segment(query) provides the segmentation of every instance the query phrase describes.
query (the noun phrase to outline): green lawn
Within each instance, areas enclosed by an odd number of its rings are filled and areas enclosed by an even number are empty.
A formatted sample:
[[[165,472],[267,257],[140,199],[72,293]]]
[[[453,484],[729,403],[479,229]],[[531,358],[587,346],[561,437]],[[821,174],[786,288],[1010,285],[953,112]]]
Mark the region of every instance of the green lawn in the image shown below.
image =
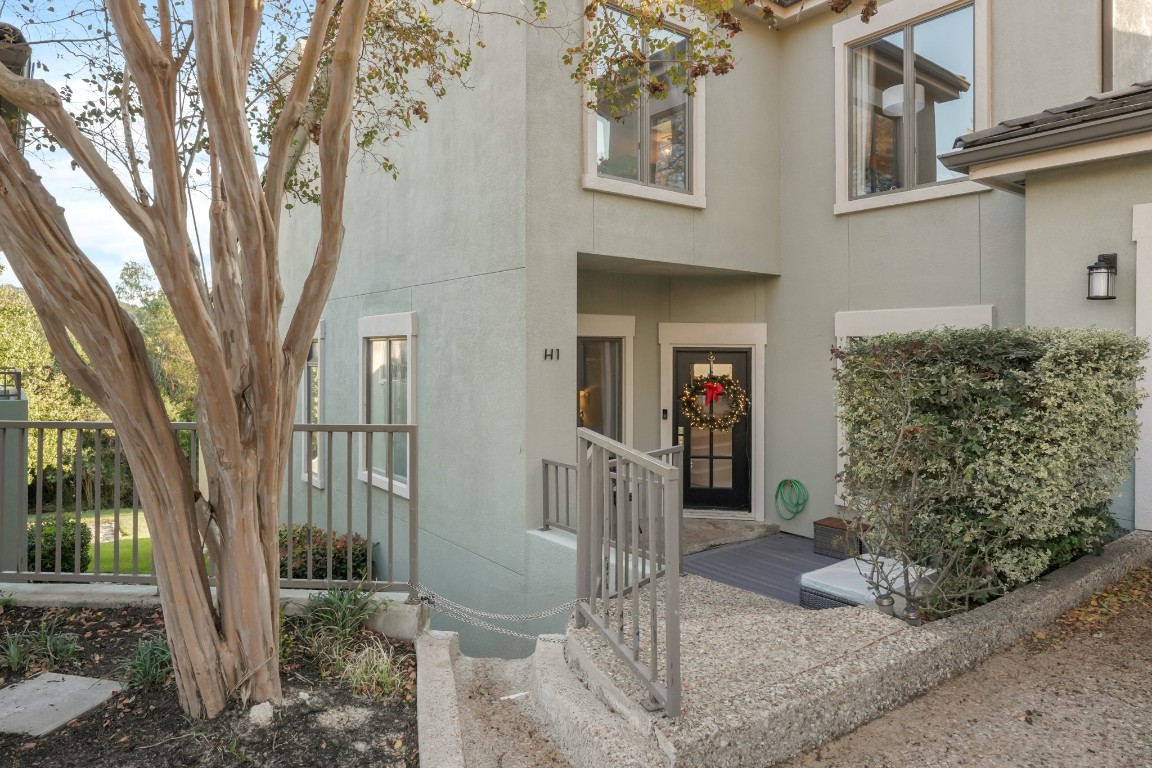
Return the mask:
[[[101,573],[111,573],[132,574],[133,553],[133,532],[137,536],[138,564],[137,574],[151,574],[153,570],[152,559],[152,544],[149,531],[142,513],[138,513],[134,522],[132,510],[121,510],[118,519],[113,509],[103,509],[100,514],[100,522],[103,527],[115,522],[119,533],[119,556],[117,564],[116,543],[111,541],[101,542],[99,546],[99,565]],[[90,511],[81,513],[81,521],[95,534],[96,512]],[[55,520],[55,512],[45,512],[41,518],[44,525],[52,525]],[[93,535],[89,550],[93,559],[97,556],[97,536]],[[64,511],[65,518],[72,519],[72,512]],[[34,524],[34,517],[29,517],[29,530]],[[50,550],[53,546],[46,539],[44,546]],[[50,570],[53,566],[45,561],[45,567]],[[45,555],[50,561],[52,556]]]
[[[121,510],[118,523],[120,535],[119,573],[132,573],[132,549],[133,517],[132,510]],[[137,515],[138,557],[139,573],[149,575],[152,571],[152,543],[147,525],[142,512]],[[100,542],[99,555],[101,573],[111,573],[116,570],[115,543],[110,542]],[[105,509],[101,511],[100,520],[102,525],[116,520],[115,509]],[[95,526],[95,512],[86,512],[81,514],[81,520],[91,528]],[[96,540],[93,536],[92,553],[94,560],[96,555]]]

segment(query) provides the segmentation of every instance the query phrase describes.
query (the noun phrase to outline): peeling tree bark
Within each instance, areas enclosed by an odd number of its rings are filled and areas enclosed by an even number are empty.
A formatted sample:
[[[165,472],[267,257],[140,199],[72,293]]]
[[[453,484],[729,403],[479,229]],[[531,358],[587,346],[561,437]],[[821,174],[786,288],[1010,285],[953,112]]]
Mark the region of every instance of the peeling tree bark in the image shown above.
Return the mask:
[[[107,7],[132,80],[139,92],[151,174],[151,189],[125,187],[68,116],[57,93],[44,82],[21,78],[0,67],[0,94],[39,119],[140,238],[194,357],[201,387],[198,420],[210,498],[200,499],[160,398],[139,330],[119,305],[110,286],[73,240],[65,215],[3,129],[0,138],[0,245],[33,303],[64,371],[111,417],[131,466],[153,539],[157,573],[182,707],[193,717],[214,717],[234,695],[253,702],[279,698],[277,534],[281,491],[289,456],[296,394],[309,343],[332,285],[343,237],[343,200],[349,153],[352,104],[369,0],[343,0],[327,85],[330,93],[320,140],[321,234],[309,275],[284,338],[277,329],[283,304],[277,237],[283,184],[294,150],[292,141],[315,79],[322,39],[334,12],[335,0],[317,0],[310,35],[280,124],[275,128],[265,175],[259,171],[245,117],[246,79],[264,7],[258,0],[192,0],[200,92],[203,98],[213,177],[210,246],[212,287],[206,286],[190,245],[183,158],[174,128],[178,61],[185,53],[172,51],[167,2],[158,3],[159,33],[149,27],[136,0],[109,0]],[[219,576],[214,605],[202,554],[206,547]]]

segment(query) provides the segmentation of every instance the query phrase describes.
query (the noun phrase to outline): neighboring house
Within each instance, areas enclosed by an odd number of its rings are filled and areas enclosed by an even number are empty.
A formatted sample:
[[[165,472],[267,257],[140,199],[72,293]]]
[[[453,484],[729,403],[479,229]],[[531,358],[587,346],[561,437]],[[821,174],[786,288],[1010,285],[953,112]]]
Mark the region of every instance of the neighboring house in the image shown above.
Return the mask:
[[[316,346],[301,418],[331,423],[409,421],[418,425],[422,581],[460,603],[511,614],[568,601],[573,595],[574,537],[562,531],[540,531],[543,459],[575,462],[577,422],[646,451],[685,442],[685,502],[691,510],[779,522],[783,530],[811,536],[813,520],[836,513],[837,429],[829,349],[839,337],[938,325],[1062,325],[1131,328],[1137,325],[1132,206],[1152,202],[1152,134],[1145,128],[1124,137],[1123,160],[1094,153],[1035,168],[1004,157],[965,176],[967,147],[952,155],[955,138],[973,131],[998,145],[990,126],[1151,76],[1152,18],[1145,0],[890,0],[870,24],[828,12],[826,2],[780,2],[776,30],[748,16],[735,44],[739,64],[730,75],[702,82],[695,96],[644,102],[636,114],[619,122],[585,109],[559,61],[565,44],[554,35],[488,22],[471,86],[435,106],[431,123],[390,151],[401,177],[361,171],[349,179],[344,255]],[[708,354],[746,388],[751,414],[730,433],[711,433],[686,425],[675,397],[690,375],[708,369]],[[297,207],[282,229],[288,283],[302,278],[317,234],[315,210]],[[1116,301],[1087,301],[1086,267],[1101,253],[1119,253]],[[812,495],[803,514],[785,522],[774,512],[774,489],[786,477],[803,481]],[[373,471],[374,484],[404,492],[409,457],[400,444],[393,453],[395,478]],[[1113,505],[1121,524],[1152,527],[1127,491]],[[301,458],[315,487],[322,461]],[[465,639],[465,645],[485,653],[503,645]]]

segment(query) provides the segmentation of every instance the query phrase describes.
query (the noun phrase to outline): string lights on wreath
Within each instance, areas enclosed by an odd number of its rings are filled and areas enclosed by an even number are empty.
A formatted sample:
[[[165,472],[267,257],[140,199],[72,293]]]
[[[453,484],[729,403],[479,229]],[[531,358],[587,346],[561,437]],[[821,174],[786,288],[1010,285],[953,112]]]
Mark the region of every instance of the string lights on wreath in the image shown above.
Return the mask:
[[[696,376],[684,387],[679,396],[682,412],[692,427],[717,431],[729,431],[748,413],[749,398],[742,386],[730,375],[713,373],[710,369],[715,359],[713,355],[709,355],[710,371],[707,375]],[[714,413],[712,406],[723,398],[728,401],[728,410],[723,413]]]

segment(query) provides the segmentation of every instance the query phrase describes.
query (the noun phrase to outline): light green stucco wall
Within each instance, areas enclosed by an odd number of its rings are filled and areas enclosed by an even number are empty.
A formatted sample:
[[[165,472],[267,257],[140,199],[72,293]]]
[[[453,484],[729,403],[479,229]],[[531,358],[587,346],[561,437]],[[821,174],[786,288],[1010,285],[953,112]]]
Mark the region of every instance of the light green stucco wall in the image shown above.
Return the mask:
[[[1152,156],[1113,160],[1029,174],[1027,181],[1027,322],[1034,325],[1064,327],[1095,327],[1131,330],[1135,327],[1135,245],[1132,239],[1132,206],[1152,202]],[[1113,301],[1086,301],[1086,268],[1101,253],[1118,253],[1117,299]],[[1132,528],[1134,516],[1132,480],[1120,488],[1111,508],[1119,524]]]
[[[765,381],[765,509],[772,520],[771,490],[785,477],[801,478],[812,492],[808,510],[783,528],[810,536],[812,520],[834,513],[836,457],[834,395],[828,354],[837,311],[994,303],[1001,326],[1031,321],[1032,243],[1026,274],[1024,199],[998,190],[836,216],[832,25],[842,18],[825,13],[775,31],[749,18],[736,41],[737,69],[706,84],[706,210],[582,190],[582,98],[559,61],[566,43],[550,32],[488,22],[468,91],[453,90],[446,102],[432,105],[432,122],[388,151],[402,170],[399,182],[366,170],[350,175],[345,256],[325,318],[326,422],[357,421],[358,317],[410,310],[418,314],[416,419],[421,431],[421,579],[457,602],[507,613],[548,607],[572,596],[572,556],[561,534],[538,535],[541,458],[574,460],[573,412],[577,313],[635,315],[634,443],[641,448],[659,447],[659,397],[659,322],[757,322],[768,328]],[[992,117],[997,121],[1080,99],[1100,83],[1099,4],[1080,0],[992,0]],[[303,274],[316,231],[315,210],[300,208],[290,214],[281,235],[292,256],[285,280],[290,297]],[[522,652],[528,646],[472,635],[464,639],[467,652]],[[1035,53],[1060,49],[1057,59]]]

